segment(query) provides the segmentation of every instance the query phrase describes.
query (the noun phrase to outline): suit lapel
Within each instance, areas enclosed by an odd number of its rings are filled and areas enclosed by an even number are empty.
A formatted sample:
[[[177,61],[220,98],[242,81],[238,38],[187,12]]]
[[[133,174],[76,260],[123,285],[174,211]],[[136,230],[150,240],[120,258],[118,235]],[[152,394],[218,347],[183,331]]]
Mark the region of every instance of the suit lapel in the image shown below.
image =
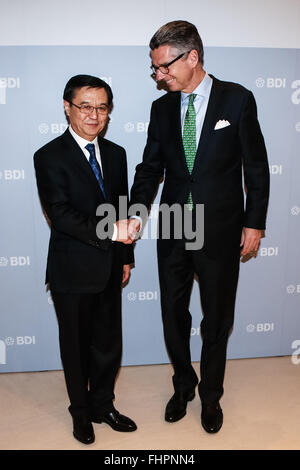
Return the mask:
[[[79,146],[75,140],[70,133],[68,129],[62,136],[63,142],[66,148],[66,152],[72,155],[72,164],[74,163],[79,169],[79,171],[83,172],[87,176],[90,181],[90,184],[94,186],[95,190],[103,197],[103,194],[93,171],[87,159]],[[100,151],[101,154],[101,148]]]
[[[222,93],[222,89],[219,84],[218,80],[211,76],[213,82],[206,112],[198,145],[192,175],[196,173],[199,166],[205,157],[205,148],[209,141],[211,133],[213,132],[216,118]],[[170,118],[172,122],[171,130],[174,130],[174,136],[176,148],[179,150],[179,157],[187,174],[190,175],[186,162],[186,159],[183,144],[181,124],[181,92],[173,92],[170,97],[172,99],[170,109]]]
[[[220,104],[220,100],[222,95],[222,91],[218,81],[212,75],[213,82],[206,112],[201,133],[197,150],[196,155],[194,166],[192,174],[196,173],[200,163],[202,162],[205,155],[205,149],[210,139],[211,133],[213,132],[217,114]]]
[[[110,154],[107,143],[102,137],[98,137],[98,141],[100,152],[102,168],[102,174],[104,182],[104,186],[107,200],[110,200],[111,192],[111,180],[112,170],[111,172],[112,159],[110,158]]]
[[[181,92],[174,92],[170,94],[171,101],[171,105],[169,108],[171,124],[170,128],[172,131],[172,139],[175,140],[175,145],[179,152],[179,157],[182,163],[183,167],[189,176],[189,171],[186,162],[185,151],[184,151],[182,135],[181,120]]]

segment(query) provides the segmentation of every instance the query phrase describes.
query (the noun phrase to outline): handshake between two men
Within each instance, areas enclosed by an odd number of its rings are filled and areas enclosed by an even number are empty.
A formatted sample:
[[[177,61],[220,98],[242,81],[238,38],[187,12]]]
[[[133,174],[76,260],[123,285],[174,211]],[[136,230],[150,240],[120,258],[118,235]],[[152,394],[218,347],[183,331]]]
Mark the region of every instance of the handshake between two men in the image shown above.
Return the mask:
[[[135,218],[131,218],[130,220],[126,219],[120,220],[115,223],[116,231],[116,236],[115,241],[121,242],[127,245],[128,244],[132,244],[138,237],[138,233],[140,229],[141,224],[139,219]]]

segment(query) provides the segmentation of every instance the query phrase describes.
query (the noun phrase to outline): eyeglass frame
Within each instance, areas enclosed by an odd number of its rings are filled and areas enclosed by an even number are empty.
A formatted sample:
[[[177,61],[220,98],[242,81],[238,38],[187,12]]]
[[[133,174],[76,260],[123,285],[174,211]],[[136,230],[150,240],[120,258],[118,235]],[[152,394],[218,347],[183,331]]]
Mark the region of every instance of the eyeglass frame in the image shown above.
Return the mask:
[[[169,73],[169,67],[174,63],[183,57],[183,56],[192,51],[187,51],[181,54],[171,61],[169,63],[160,65],[161,66],[156,66],[152,64],[150,67],[155,76],[158,70],[165,75]],[[165,68],[168,71],[164,72],[161,69],[161,67]]]
[[[76,107],[80,110],[80,112],[86,115],[90,115],[91,114],[96,110],[97,114],[101,114],[104,115],[109,113],[109,106],[105,104],[101,105],[105,107],[106,107],[106,111],[104,112],[97,111],[102,107],[97,107],[90,105],[86,104],[78,105],[72,102],[73,101],[68,101],[70,104]],[[86,114],[83,110],[82,112],[82,107],[85,107],[83,106],[91,108],[91,111],[87,113]]]

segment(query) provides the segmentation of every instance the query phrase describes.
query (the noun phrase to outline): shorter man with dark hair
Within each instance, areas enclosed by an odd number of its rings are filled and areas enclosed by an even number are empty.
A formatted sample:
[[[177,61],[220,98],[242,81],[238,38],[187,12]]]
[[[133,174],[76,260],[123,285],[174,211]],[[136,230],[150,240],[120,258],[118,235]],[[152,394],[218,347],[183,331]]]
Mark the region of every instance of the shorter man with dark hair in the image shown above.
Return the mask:
[[[70,126],[63,135],[51,141],[35,153],[34,158],[38,189],[42,205],[51,223],[51,233],[47,264],[46,280],[49,284],[58,320],[61,357],[70,401],[69,410],[73,419],[73,435],[82,443],[91,444],[95,439],[92,422],[109,424],[116,431],[130,432],[136,429],[135,422],[120,414],[113,406],[115,379],[120,366],[122,346],[121,313],[121,284],[128,280],[133,256],[132,248],[127,242],[127,220],[120,220],[107,228],[108,237],[97,235],[96,230],[103,217],[96,215],[97,208],[104,203],[115,209],[117,220],[118,216],[119,197],[128,198],[126,153],[125,149],[99,136],[107,124],[113,96],[109,85],[98,78],[87,75],[79,75],[70,79],[64,90],[64,107]]]

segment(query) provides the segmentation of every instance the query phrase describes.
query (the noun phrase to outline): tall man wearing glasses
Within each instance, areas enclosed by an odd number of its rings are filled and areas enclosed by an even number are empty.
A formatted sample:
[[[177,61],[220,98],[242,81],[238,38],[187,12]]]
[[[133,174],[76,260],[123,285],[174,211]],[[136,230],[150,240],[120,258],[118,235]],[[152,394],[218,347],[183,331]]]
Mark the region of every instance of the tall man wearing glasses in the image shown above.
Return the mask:
[[[131,204],[140,203],[149,207],[163,175],[165,179],[161,202],[171,206],[176,203],[191,209],[193,224],[196,220],[196,204],[204,204],[204,242],[202,249],[188,250],[184,239],[158,239],[158,261],[161,295],[161,301],[165,340],[174,369],[173,383],[175,392],[166,407],[165,418],[168,422],[179,421],[186,413],[187,402],[194,398],[198,378],[191,364],[190,349],[191,317],[188,306],[195,273],[198,277],[204,317],[201,324],[202,348],[200,371],[201,379],[198,389],[202,404],[201,421],[206,432],[214,433],[219,431],[223,422],[223,414],[219,402],[222,395],[228,335],[233,324],[235,299],[238,277],[240,256],[258,250],[262,231],[265,227],[269,185],[269,176],[266,150],[257,117],[255,100],[251,92],[237,84],[221,81],[207,74],[203,68],[203,47],[201,39],[195,26],[185,21],[175,21],[162,26],[151,39],[150,43],[153,72],[158,82],[163,82],[169,92],[153,103],[146,145],[142,163],[138,165],[131,193]],[[139,221],[132,219],[129,225],[129,232],[132,239],[139,228]],[[246,205],[244,210],[242,174],[242,168],[247,189]],[[195,227],[200,232],[203,227]]]
[[[124,149],[100,136],[107,124],[113,96],[110,87],[101,79],[87,75],[79,75],[70,79],[64,90],[64,109],[70,125],[63,135],[53,140],[36,152],[34,158],[38,189],[42,205],[51,223],[51,233],[48,256],[46,279],[49,283],[58,319],[61,356],[70,403],[69,410],[73,419],[73,434],[81,443],[90,444],[95,440],[92,422],[109,424],[116,431],[133,431],[137,428],[133,421],[119,413],[113,406],[115,378],[120,365],[122,345],[121,318],[121,284],[129,278],[130,265],[133,261],[132,246],[126,245],[127,221],[123,220],[109,225],[97,236],[96,227],[103,217],[95,215],[99,205],[109,203],[115,208],[118,221],[118,210],[119,196],[128,197],[126,155]]]

